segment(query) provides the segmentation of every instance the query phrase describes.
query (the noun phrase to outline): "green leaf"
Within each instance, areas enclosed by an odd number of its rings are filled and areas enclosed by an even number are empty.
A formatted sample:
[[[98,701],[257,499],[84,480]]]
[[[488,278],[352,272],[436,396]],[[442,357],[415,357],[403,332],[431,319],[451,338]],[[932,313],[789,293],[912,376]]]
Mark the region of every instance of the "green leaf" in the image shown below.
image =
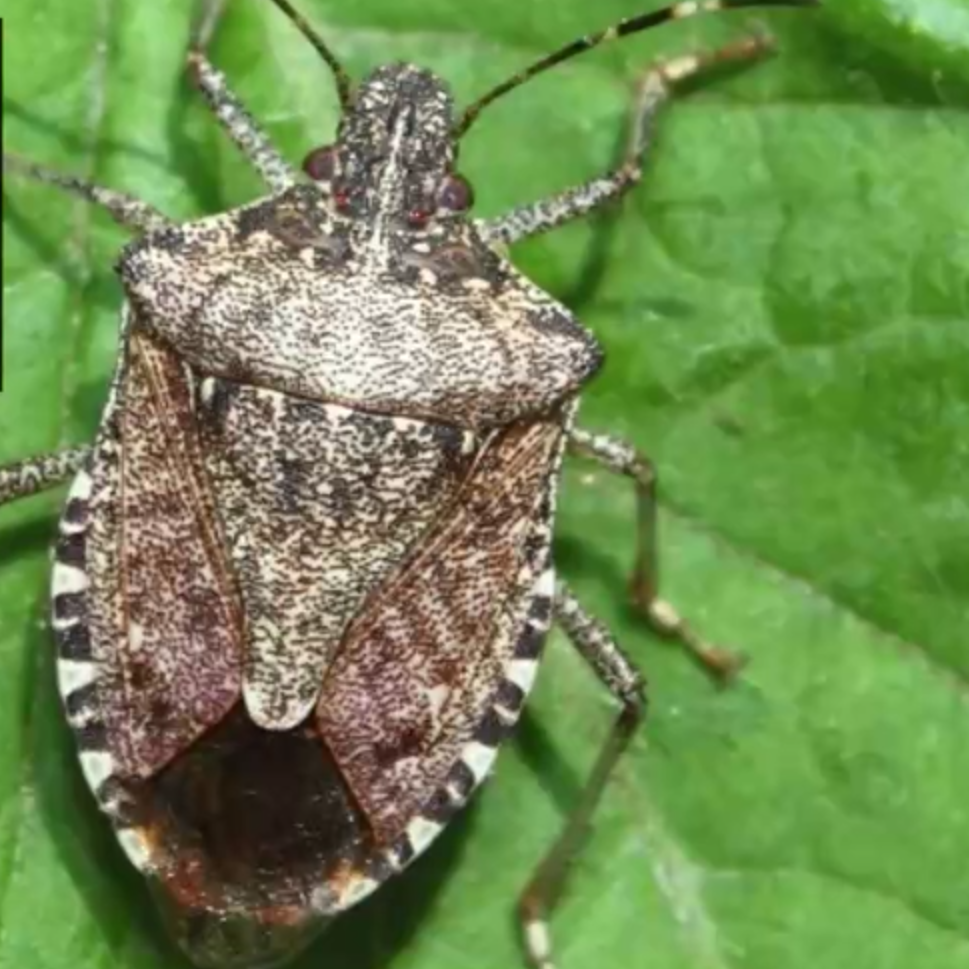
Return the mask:
[[[966,0],[888,5],[845,0],[820,11],[759,12],[779,40],[772,62],[695,86],[663,119],[643,182],[619,211],[521,246],[515,258],[539,283],[570,304],[603,341],[609,362],[584,399],[584,424],[628,437],[655,459],[661,475],[663,590],[710,638],[743,649],[752,661],[735,689],[716,691],[677,650],[658,642],[626,605],[625,576],[633,555],[634,504],[630,484],[583,463],[569,469],[563,489],[558,557],[563,572],[650,676],[651,717],[609,790],[552,926],[560,969],[607,966],[681,969],[969,969],[969,646],[969,444],[969,118],[933,72],[965,76]],[[160,935],[146,895],[83,788],[55,695],[50,633],[41,626],[56,495],[2,509],[0,537],[0,969],[157,969],[184,965]],[[260,186],[200,106],[181,73],[190,20],[189,3],[3,0],[5,148],[145,198],[177,217],[197,216],[255,198]],[[519,965],[513,899],[564,820],[613,718],[614,706],[561,636],[555,635],[525,724],[482,797],[412,870],[337,923],[297,966],[481,969]],[[112,364],[121,294],[110,265],[124,237],[105,217],[47,188],[8,178],[4,186],[4,390],[0,400],[0,460],[91,438]],[[481,214],[493,214],[603,172],[617,156],[632,81],[649,59],[716,43],[744,31],[743,14],[677,24],[589,54],[511,94],[484,114],[462,150],[462,169],[475,184]],[[462,104],[552,48],[634,10],[628,1],[458,4],[437,0],[301,0],[356,77],[387,60],[418,60],[450,79]],[[213,56],[292,159],[333,138],[336,109],[332,84],[312,50],[269,2],[233,0]]]
[[[969,81],[969,3],[964,0],[854,0],[849,3],[832,3],[827,12],[832,22],[847,32],[855,34],[895,55],[930,78],[939,91],[953,82],[958,83],[964,92]]]

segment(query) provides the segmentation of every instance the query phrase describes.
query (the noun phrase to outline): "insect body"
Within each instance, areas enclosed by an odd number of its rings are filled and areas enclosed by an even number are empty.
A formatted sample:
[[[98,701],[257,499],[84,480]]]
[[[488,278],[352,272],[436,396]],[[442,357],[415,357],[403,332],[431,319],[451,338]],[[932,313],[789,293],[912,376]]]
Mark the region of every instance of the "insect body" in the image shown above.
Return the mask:
[[[265,966],[290,957],[334,915],[358,902],[423,851],[483,780],[529,693],[548,626],[556,618],[624,707],[580,806],[522,898],[526,944],[533,965],[551,967],[545,912],[608,775],[642,713],[642,678],[603,629],[553,575],[550,550],[557,473],[566,446],[633,478],[640,493],[642,536],[633,589],[651,621],[723,673],[729,657],[701,642],[655,591],[652,470],[630,447],[573,427],[578,392],[603,362],[600,346],[568,310],[512,268],[498,246],[561,224],[621,194],[638,179],[649,123],[675,81],[714,61],[755,56],[766,47],[761,37],[656,67],[640,85],[628,157],[615,173],[492,221],[470,220],[471,189],[454,170],[456,142],[486,104],[529,76],[597,42],[669,19],[745,3],[683,3],[563,48],[457,115],[444,82],[412,64],[381,67],[354,91],[333,56],[284,0],[277,0],[333,66],[344,112],[335,144],[308,154],[304,177],[279,156],[196,45],[190,59],[198,84],[222,124],[262,175],[272,194],[231,212],[177,225],[143,203],[7,157],[4,168],[52,182],[101,204],[138,235],[117,262],[126,297],[118,365],[94,444],[0,469],[0,502],[73,478],[54,556],[52,606],[60,689],[87,780],[132,862],[146,874],[177,939],[199,966]]]

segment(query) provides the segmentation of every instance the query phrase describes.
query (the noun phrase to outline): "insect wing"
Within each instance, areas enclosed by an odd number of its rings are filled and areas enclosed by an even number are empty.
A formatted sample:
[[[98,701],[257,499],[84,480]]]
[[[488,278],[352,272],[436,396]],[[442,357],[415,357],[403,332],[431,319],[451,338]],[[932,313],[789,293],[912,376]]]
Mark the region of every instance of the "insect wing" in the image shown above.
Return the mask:
[[[351,628],[328,675],[318,707],[320,731],[380,842],[387,844],[406,828],[465,756],[464,774],[471,789],[481,780],[494,755],[501,731],[488,730],[489,714],[500,695],[509,701],[508,727],[514,721],[534,674],[537,648],[525,660],[514,657],[530,609],[536,606],[536,584],[542,587],[540,609],[547,621],[551,575],[547,573],[552,490],[563,437],[562,423],[552,420],[515,424],[491,437],[454,503],[395,577],[373,596]]]
[[[240,694],[242,613],[227,565],[218,517],[207,483],[195,433],[188,372],[173,353],[133,330],[127,341],[126,359],[104,421],[94,459],[91,519],[87,561],[91,584],[90,617],[99,709],[106,729],[107,745],[123,778],[150,777],[227,713]]]

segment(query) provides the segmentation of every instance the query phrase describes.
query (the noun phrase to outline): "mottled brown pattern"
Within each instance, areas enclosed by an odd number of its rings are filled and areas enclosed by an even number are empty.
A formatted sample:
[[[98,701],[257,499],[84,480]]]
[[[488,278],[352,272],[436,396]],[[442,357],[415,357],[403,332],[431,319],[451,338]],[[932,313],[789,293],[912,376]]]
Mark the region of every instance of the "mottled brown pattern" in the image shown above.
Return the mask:
[[[232,211],[179,226],[138,200],[4,155],[4,171],[27,175],[93,201],[140,235],[117,262],[126,293],[119,366],[94,449],[76,449],[0,468],[0,504],[75,476],[54,553],[51,620],[59,643],[58,683],[85,777],[130,860],[147,875],[176,939],[199,967],[273,967],[299,950],[337,912],[351,907],[422,853],[483,781],[527,699],[553,613],[624,708],[571,818],[521,900],[530,964],[553,969],[546,918],[602,790],[642,711],[642,679],[604,630],[554,578],[550,547],[559,464],[581,389],[602,362],[602,350],[573,314],[516,271],[501,248],[601,208],[638,182],[658,111],[677,85],[711,65],[760,57],[771,45],[761,34],[655,66],[638,85],[626,155],[615,170],[493,219],[471,220],[472,191],[456,170],[459,139],[484,106],[532,76],[598,44],[662,22],[731,7],[798,5],[812,0],[708,0],[637,15],[557,50],[496,87],[456,119],[448,85],[426,69],[401,63],[380,67],[350,92],[350,78],[286,0],[275,0],[335,70],[343,112],[334,143],[308,156],[309,186],[270,142],[203,52],[222,0],[203,0],[189,65],[217,120],[263,179],[270,195]],[[651,524],[652,484],[637,457],[610,441],[585,438],[585,444],[640,484],[641,520]],[[651,597],[649,618],[708,659],[716,659],[668,604]],[[637,573],[640,587],[655,595],[653,576]]]
[[[254,722],[268,729],[285,729],[301,722],[311,710],[344,630],[366,595],[395,567],[455,493],[473,459],[474,436],[451,427],[354,412],[342,407],[292,398],[274,391],[203,379],[198,384],[197,416],[205,454],[247,616],[245,678],[245,700]]]
[[[92,642],[99,671],[100,710],[109,730],[109,748],[117,759],[122,777],[149,777],[220,719],[240,696],[242,614],[228,567],[217,513],[201,460],[183,368],[175,356],[136,332],[131,334],[126,347],[117,397],[108,410],[95,452],[90,553]]]
[[[142,324],[201,371],[307,398],[482,430],[546,410],[577,390],[601,365],[601,349],[570,313],[491,250],[470,222],[417,233],[392,221],[378,238],[360,237],[332,213],[328,199],[315,187],[297,186],[280,196],[184,226],[149,235],[127,247],[119,269]],[[466,253],[456,261],[454,245]]]
[[[425,538],[403,569],[367,603],[350,629],[325,682],[317,711],[321,731],[381,842],[389,843],[442,783],[492,702],[514,647],[512,631],[520,625],[536,575],[526,561],[526,542],[539,521],[538,509],[545,498],[564,428],[551,419],[509,427],[484,444],[478,463],[452,507]]]

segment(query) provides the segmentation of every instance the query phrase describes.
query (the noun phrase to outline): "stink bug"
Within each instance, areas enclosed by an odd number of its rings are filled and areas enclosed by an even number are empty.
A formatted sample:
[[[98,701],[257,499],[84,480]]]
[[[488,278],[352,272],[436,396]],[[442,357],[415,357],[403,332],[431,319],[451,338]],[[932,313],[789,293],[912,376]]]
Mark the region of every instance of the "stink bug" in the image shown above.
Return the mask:
[[[622,22],[546,56],[457,114],[444,82],[410,63],[381,67],[355,88],[329,49],[285,0],[276,0],[333,70],[343,113],[334,144],[308,153],[301,174],[280,156],[203,53],[217,6],[207,4],[188,60],[194,78],[218,120],[269,186],[269,196],[221,215],[177,225],[143,202],[5,155],[4,170],[58,186],[102,206],[137,235],[117,261],[126,296],[118,364],[95,442],[0,468],[0,503],[72,479],[54,555],[52,602],[60,690],[86,778],[129,858],[148,878],[177,940],[199,966],[267,966],[291,957],[333,916],[360,901],[424,850],[485,779],[531,688],[546,632],[555,619],[623,707],[578,807],[526,889],[521,902],[527,957],[539,969],[552,967],[546,915],[606,781],[642,716],[643,677],[553,572],[550,547],[558,470],[566,447],[634,480],[640,507],[639,548],[632,589],[647,618],[720,676],[733,669],[730,655],[705,644],[656,592],[653,470],[645,459],[621,442],[573,426],[579,391],[602,364],[602,349],[567,309],[514,270],[500,247],[572,220],[625,193],[639,178],[651,123],[677,82],[715,63],[756,58],[770,46],[760,35],[654,66],[639,84],[627,156],[613,173],[493,220],[471,220],[472,189],[454,170],[457,142],[487,105],[529,78],[598,44],[674,19],[727,8],[802,5],[808,0],[713,0],[685,2]]]

